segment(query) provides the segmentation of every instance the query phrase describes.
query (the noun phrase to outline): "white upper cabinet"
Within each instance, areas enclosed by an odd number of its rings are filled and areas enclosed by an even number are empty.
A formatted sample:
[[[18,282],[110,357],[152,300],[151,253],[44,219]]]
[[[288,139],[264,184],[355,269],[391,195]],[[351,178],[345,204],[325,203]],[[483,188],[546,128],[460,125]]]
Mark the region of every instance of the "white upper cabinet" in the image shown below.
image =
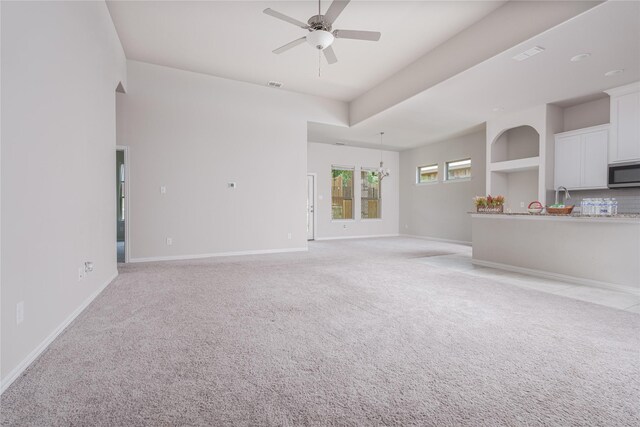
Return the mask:
[[[607,160],[609,125],[603,125],[557,134],[555,138],[555,161],[554,188],[561,186],[571,189],[590,189],[607,188],[607,170],[608,164]]]
[[[572,136],[556,137],[555,146],[555,171],[554,188],[561,186],[568,188],[576,188],[580,187],[581,177],[582,139],[580,135],[574,135]]]
[[[582,137],[582,151],[581,186],[584,188],[602,188],[607,187],[608,169],[607,157],[608,145],[608,130],[603,130],[585,133]]]
[[[633,161],[640,161],[640,81],[632,84],[616,88],[606,91],[611,97],[610,117],[611,122],[609,152],[609,163],[615,163]]]

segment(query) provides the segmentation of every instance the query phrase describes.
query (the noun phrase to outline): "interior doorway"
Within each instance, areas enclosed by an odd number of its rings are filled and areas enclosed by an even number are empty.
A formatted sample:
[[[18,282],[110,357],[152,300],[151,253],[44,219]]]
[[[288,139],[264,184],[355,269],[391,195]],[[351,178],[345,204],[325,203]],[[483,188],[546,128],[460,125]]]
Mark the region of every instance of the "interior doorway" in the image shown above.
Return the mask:
[[[315,238],[315,174],[308,174],[307,177],[307,240],[314,240]]]
[[[117,262],[120,263],[128,262],[129,258],[128,241],[128,151],[127,147],[118,146],[116,149],[116,237],[116,244]]]

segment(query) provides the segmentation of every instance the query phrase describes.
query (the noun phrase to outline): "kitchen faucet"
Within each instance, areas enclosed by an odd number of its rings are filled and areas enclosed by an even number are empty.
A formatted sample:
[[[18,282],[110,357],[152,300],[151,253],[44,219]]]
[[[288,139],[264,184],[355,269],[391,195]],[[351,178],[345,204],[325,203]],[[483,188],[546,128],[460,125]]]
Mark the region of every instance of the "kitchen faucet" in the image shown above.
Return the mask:
[[[566,203],[567,199],[571,198],[569,192],[566,187],[562,186],[560,186],[556,189],[555,194],[555,203],[556,205],[559,204],[559,194],[560,190],[564,190],[564,203]]]

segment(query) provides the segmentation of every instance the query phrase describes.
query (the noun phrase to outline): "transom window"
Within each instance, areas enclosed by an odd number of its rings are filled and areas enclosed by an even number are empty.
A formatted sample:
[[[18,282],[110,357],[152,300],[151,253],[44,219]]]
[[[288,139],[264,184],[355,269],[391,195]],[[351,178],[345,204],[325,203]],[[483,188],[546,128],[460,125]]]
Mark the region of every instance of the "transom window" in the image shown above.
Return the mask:
[[[438,178],[438,167],[437,163],[432,165],[422,166],[418,167],[417,178],[417,183],[422,183],[437,182]]]
[[[452,181],[471,178],[471,159],[462,159],[464,160],[452,161],[446,163],[446,178],[448,181]]]

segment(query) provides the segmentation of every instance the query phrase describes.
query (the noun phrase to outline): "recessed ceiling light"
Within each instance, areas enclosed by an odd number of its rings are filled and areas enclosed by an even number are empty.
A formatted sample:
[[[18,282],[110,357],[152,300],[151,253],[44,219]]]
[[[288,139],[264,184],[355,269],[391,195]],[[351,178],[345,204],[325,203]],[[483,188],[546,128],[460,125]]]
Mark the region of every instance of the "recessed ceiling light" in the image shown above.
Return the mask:
[[[613,76],[618,75],[624,72],[624,70],[622,69],[615,69],[617,70],[612,70],[607,72],[604,74],[606,77],[610,77]]]
[[[589,53],[583,53],[576,55],[571,58],[570,59],[571,62],[577,62],[581,61],[590,57],[592,55]]]
[[[544,51],[545,50],[543,47],[535,46],[523,52],[512,57],[512,59],[516,60],[517,61],[522,61],[527,59]]]

